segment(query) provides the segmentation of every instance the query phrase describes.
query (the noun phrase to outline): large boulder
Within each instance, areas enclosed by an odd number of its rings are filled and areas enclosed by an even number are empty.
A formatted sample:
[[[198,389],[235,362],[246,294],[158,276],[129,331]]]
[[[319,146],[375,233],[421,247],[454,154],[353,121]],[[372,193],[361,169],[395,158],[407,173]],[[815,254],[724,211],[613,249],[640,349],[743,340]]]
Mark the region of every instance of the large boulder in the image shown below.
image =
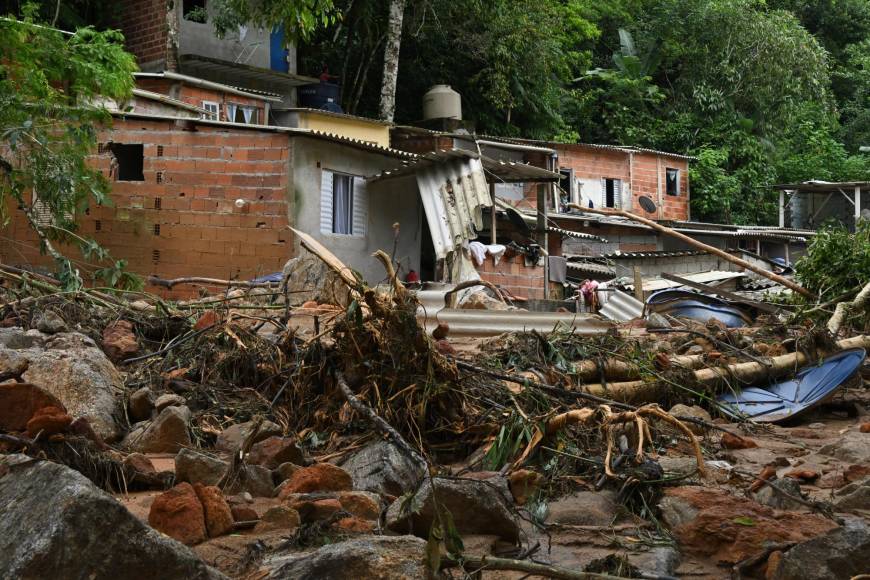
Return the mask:
[[[470,479],[451,479],[436,477],[431,480],[427,479],[419,489],[409,497],[402,497],[391,503],[386,516],[387,528],[398,533],[411,533],[428,538],[429,531],[436,517],[432,485],[433,481],[436,489],[438,507],[450,512],[457,530],[462,534],[488,534],[497,535],[507,540],[516,541],[519,535],[519,525],[510,508],[509,492],[489,482]]]
[[[366,536],[324,546],[310,553],[298,554],[273,554],[264,559],[262,569],[269,574],[265,577],[273,579],[318,580],[327,578],[331,580],[356,580],[364,578],[377,578],[381,580],[400,580],[425,579],[430,577],[425,564],[425,554],[426,542],[413,536]]]
[[[122,416],[123,382],[118,372],[100,348],[87,336],[77,333],[62,333],[50,335],[34,330],[25,331],[17,328],[0,328],[0,373],[25,367],[22,379],[39,387],[59,400],[72,417],[85,417],[98,435],[105,440],[116,440],[120,434],[119,421]]]
[[[352,455],[339,465],[351,475],[354,489],[362,490],[397,497],[414,489],[418,486],[425,474],[424,467],[413,461],[395,445],[388,441],[379,441],[368,445]]]
[[[818,452],[847,462],[866,465],[870,463],[870,436],[857,430],[846,432],[838,441],[823,446]]]
[[[139,424],[123,439],[122,446],[130,451],[144,453],[174,453],[183,447],[191,445],[191,441],[188,426],[191,416],[190,411],[186,406],[180,407],[168,407],[164,409],[151,421]]]
[[[844,527],[835,529],[827,533],[797,545],[785,553],[776,571],[774,578],[778,580],[845,580],[868,572],[870,560],[870,531],[864,522],[850,522]]]
[[[138,520],[116,500],[98,488],[82,475],[62,465],[21,455],[0,456],[0,578],[59,578],[99,580],[173,578],[204,579],[225,577],[208,567],[183,545],[162,535]]]

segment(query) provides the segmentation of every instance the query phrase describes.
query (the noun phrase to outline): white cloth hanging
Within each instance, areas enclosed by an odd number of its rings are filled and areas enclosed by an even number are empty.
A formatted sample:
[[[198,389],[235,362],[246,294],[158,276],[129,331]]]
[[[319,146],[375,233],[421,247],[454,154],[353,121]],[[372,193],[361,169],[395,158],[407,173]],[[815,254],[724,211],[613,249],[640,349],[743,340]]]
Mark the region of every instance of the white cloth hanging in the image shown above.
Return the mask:
[[[499,261],[506,251],[506,246],[499,244],[491,244],[486,246],[486,250],[488,254],[492,256],[494,265],[498,265]]]
[[[244,115],[245,123],[247,124],[251,124],[253,114],[254,110],[253,107],[242,107],[242,111]]]
[[[473,241],[468,244],[468,249],[476,265],[480,266],[484,263],[487,251],[486,246],[478,241]]]
[[[231,122],[235,122],[235,117],[237,109],[237,105],[233,104],[227,103],[226,107],[227,115],[227,121]]]

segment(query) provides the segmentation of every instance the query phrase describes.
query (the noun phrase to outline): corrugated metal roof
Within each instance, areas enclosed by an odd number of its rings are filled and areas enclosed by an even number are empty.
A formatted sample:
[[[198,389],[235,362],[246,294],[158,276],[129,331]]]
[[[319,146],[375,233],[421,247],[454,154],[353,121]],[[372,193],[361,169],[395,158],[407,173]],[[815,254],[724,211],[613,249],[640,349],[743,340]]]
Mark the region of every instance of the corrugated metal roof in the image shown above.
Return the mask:
[[[371,177],[369,181],[373,182],[401,177],[413,174],[422,168],[453,159],[480,159],[482,165],[486,172],[494,176],[496,182],[525,182],[556,181],[561,178],[559,174],[528,164],[497,160],[463,149],[443,149],[436,151],[416,155],[414,160],[392,170],[386,170],[375,176]]]
[[[293,112],[302,112],[313,113],[333,117],[352,120],[366,122],[386,126],[391,126],[390,122],[379,119],[357,116],[346,113],[313,108],[299,107],[289,107],[285,108],[281,107],[273,107],[272,111]]]
[[[624,252],[618,251],[600,256],[600,258],[615,260],[622,259],[653,258],[668,258],[703,255],[707,255],[707,253],[699,250],[671,251],[658,251],[634,252]]]
[[[593,240],[605,243],[607,243],[607,240],[598,236],[590,234],[568,230],[552,226],[546,228],[547,232],[554,233],[573,238]]]
[[[615,271],[611,268],[605,265],[586,261],[567,261],[567,269],[577,272],[583,272],[606,276],[615,277]]]
[[[622,322],[633,320],[642,316],[644,309],[644,304],[632,296],[618,290],[609,292],[607,302],[600,308],[599,313],[603,316],[611,320]]]
[[[700,272],[688,274],[682,274],[681,277],[695,282],[706,283],[722,281],[746,276],[745,272],[738,272],[711,270],[713,271]],[[681,286],[680,283],[657,278],[643,280],[643,288],[644,292],[648,292]],[[630,290],[634,289],[633,282],[622,286]]]
[[[464,243],[477,238],[477,232],[483,228],[482,208],[491,207],[492,203],[480,160],[473,158],[456,158],[421,168],[416,174],[420,196],[431,234],[436,257],[442,259]]]

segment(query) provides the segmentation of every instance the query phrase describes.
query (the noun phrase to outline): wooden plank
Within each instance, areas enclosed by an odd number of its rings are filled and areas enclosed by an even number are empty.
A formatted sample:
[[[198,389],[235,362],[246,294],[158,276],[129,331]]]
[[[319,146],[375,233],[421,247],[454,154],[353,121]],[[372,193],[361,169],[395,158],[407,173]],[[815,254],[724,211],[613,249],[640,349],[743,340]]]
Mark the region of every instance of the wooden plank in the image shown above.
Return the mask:
[[[773,314],[781,312],[781,308],[759,301],[750,299],[728,291],[706,284],[698,282],[675,275],[667,273],[662,273],[661,277],[667,280],[675,282],[709,293],[718,295],[723,298],[751,304],[758,309]]]

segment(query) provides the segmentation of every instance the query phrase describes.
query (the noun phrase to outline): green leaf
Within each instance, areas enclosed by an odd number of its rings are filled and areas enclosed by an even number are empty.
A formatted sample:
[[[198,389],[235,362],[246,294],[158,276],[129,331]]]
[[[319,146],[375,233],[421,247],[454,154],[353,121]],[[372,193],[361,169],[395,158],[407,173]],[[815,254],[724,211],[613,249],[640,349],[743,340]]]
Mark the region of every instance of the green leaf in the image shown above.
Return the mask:
[[[740,517],[734,518],[733,522],[739,525],[743,526],[752,527],[756,525],[756,522],[750,517],[742,516]]]

